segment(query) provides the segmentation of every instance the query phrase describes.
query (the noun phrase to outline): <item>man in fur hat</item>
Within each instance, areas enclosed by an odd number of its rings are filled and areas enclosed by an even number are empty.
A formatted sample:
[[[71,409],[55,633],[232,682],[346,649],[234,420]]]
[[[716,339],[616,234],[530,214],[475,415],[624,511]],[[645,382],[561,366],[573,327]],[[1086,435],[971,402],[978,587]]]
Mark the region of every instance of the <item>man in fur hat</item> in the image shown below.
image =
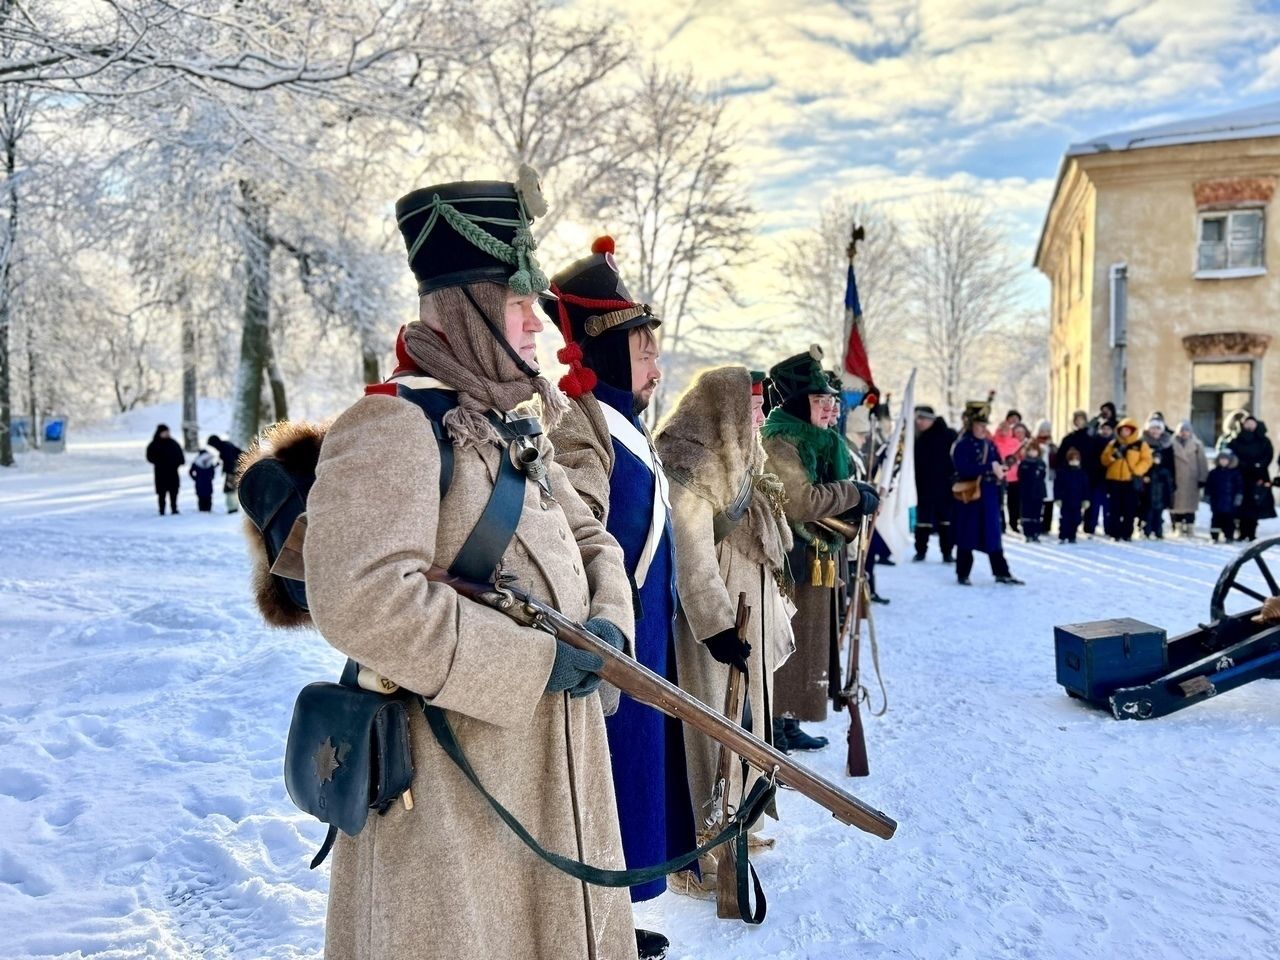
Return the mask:
[[[569,410],[551,435],[557,457],[575,488],[620,544],[636,600],[636,660],[672,682],[677,676],[672,626],[676,608],[676,570],[668,484],[661,461],[639,416],[647,407],[661,376],[656,329],[661,322],[648,305],[634,301],[619,276],[612,238],[603,237],[594,242],[591,253],[553,276],[550,288],[556,299],[544,298],[541,306],[559,327],[566,345],[557,354],[570,370],[559,384],[570,399]],[[630,868],[654,865],[693,848],[695,832],[680,723],[626,698],[607,722],[612,765],[626,863]],[[652,931],[636,931],[641,956],[661,956],[667,948],[666,938]],[[631,888],[632,901],[652,900],[666,889],[662,879]],[[737,642],[715,645],[713,653],[728,660],[737,656]]]
[[[838,536],[815,524],[828,516],[856,522],[864,513],[874,513],[877,497],[871,485],[853,479],[853,463],[843,437],[829,427],[833,411],[838,410],[838,391],[831,385],[821,366],[822,350],[815,344],[808,352],[788,358],[771,368],[770,375],[779,403],[771,410],[761,431],[768,470],[779,478],[785,490],[785,513],[797,536],[789,560],[796,582],[797,613],[793,622],[796,651],[776,673],[776,701],[772,705],[775,741],[782,750],[814,750],[827,746],[826,738],[812,736],[799,727],[800,722],[819,722],[826,719],[829,693],[839,684],[837,637],[839,605],[837,568],[846,543]]]
[[[730,669],[745,671],[749,717],[738,717],[755,736],[773,743],[771,716],[774,668],[789,656],[794,645],[791,627],[793,585],[786,560],[793,538],[781,506],[781,486],[776,477],[764,473],[764,452],[757,437],[764,420],[763,373],[732,366],[703,371],[692,383],[654,438],[671,484],[671,506],[675,529],[679,607],[676,625],[676,649],[681,687],[716,710],[723,709]],[[690,790],[701,820],[713,812],[719,751],[717,744],[691,728],[684,729]],[[716,896],[715,851],[700,860],[700,877],[689,870],[671,878],[671,889],[698,897]],[[740,764],[734,764],[731,781],[719,786],[735,804],[753,784],[744,784]],[[744,647],[735,628],[739,593],[744,593],[750,610]],[[752,835],[752,846],[772,845]],[[762,773],[752,770],[751,781]]]
[[[479,780],[547,849],[603,867],[619,868],[623,860],[597,675],[601,660],[470,600],[424,576],[430,565],[451,566],[480,518],[519,438],[538,451],[545,472],[528,470],[516,482],[518,524],[500,559],[501,571],[619,648],[633,633],[630,591],[618,546],[575,493],[535,423],[512,412],[537,395],[548,427],[563,413],[563,398],[538,372],[534,336],[543,326],[531,308],[546,282],[533,259],[529,217],[543,212],[534,182],[523,181],[449,183],[409,193],[395,207],[420,293],[420,319],[406,327],[397,346],[399,370],[338,417],[324,438],[309,499],[304,555],[311,616],[326,640],[364,666],[442,709]],[[418,710],[410,712],[416,807],[396,804],[353,837],[339,836],[334,850],[325,949],[326,960],[429,960],[460,957],[636,958],[632,911],[624,892],[586,885],[536,859],[443,752]],[[451,478],[441,500],[445,437],[452,461]],[[446,411],[437,420],[427,400]]]

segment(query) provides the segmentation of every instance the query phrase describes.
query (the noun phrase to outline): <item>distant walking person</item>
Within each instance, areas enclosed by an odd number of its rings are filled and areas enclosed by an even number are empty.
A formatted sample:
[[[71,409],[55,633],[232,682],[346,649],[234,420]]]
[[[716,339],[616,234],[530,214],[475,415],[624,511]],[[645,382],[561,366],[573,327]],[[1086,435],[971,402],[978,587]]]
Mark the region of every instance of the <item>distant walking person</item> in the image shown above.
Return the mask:
[[[1000,518],[999,485],[1005,474],[1005,469],[988,433],[988,413],[979,407],[967,417],[966,428],[954,445],[952,455],[956,481],[953,487],[953,495],[957,501],[954,506],[953,524],[956,538],[956,574],[958,584],[966,586],[971,584],[969,577],[973,566],[975,550],[987,553],[996,582],[1020,586],[1023,582],[1012,576],[1002,549]]]
[[[210,435],[207,440],[208,445],[218,451],[224,478],[223,490],[228,513],[235,513],[238,509],[238,500],[236,491],[238,487],[238,462],[243,452],[238,446],[229,441],[225,441],[216,435]]]
[[[217,465],[210,451],[202,448],[193,460],[192,464],[189,470],[189,475],[194,482],[199,512],[211,512],[213,488]]]
[[[185,456],[181,447],[171,436],[167,425],[159,424],[146,451],[146,459],[154,466],[154,478],[160,516],[166,513],[166,496],[173,515],[178,514],[177,499],[180,484],[179,469],[185,464]]]

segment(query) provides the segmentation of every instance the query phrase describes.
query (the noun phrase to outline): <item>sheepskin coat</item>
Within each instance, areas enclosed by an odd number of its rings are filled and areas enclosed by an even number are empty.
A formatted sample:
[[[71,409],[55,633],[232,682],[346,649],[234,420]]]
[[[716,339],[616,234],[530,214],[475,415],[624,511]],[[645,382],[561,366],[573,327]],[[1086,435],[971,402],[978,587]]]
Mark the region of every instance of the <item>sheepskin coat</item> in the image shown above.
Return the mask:
[[[715,710],[723,710],[730,667],[715,660],[701,641],[735,625],[739,594],[745,594],[750,611],[746,637],[752,648],[748,660],[748,700],[751,705],[750,732],[772,744],[773,671],[795,648],[790,620],[795,609],[779,585],[785,577],[787,551],[792,547],[792,533],[778,510],[778,495],[769,491],[776,478],[761,475],[765,458],[750,419],[751,377],[744,367],[724,367],[703,372],[691,385],[654,438],[670,479],[676,546],[679,605],[676,624],[676,649],[681,687]],[[695,808],[701,811],[712,796],[720,746],[688,725],[684,732],[690,790]],[[714,543],[714,518],[732,504],[748,474],[754,483],[748,513],[720,544]],[[728,796],[737,799],[743,789],[741,765],[734,763]]]
[[[1178,514],[1195,514],[1200,501],[1201,489],[1207,480],[1209,468],[1203,443],[1194,433],[1184,438],[1180,433],[1174,437],[1171,449],[1175,474],[1175,491],[1172,512]]]
[[[600,698],[545,693],[557,641],[425,578],[428,565],[449,566],[483,510],[505,451],[495,446],[454,450],[454,475],[443,502],[438,494],[439,452],[429,422],[417,405],[396,396],[371,395],[356,402],[327,430],[309,500],[304,557],[312,619],[328,643],[444,710],[479,779],[547,849],[603,867],[620,869],[623,861]],[[633,914],[625,891],[586,886],[538,860],[504,824],[438,746],[419,711],[410,713],[416,806],[410,812],[399,802],[354,838],[339,836],[332,859],[325,960],[559,960],[566,957],[635,960]],[[574,619],[606,617],[631,637],[634,620],[620,550],[554,463],[550,463],[551,498],[530,481],[517,530],[501,565],[525,587]]]
[[[795,640],[795,653],[776,671],[773,716],[789,714],[802,721],[817,722],[827,718],[833,663],[837,664],[838,590],[810,584],[810,561],[816,551],[798,540],[788,557],[796,581],[795,604],[798,609],[792,623]],[[786,518],[792,525],[840,515],[858,505],[860,495],[851,480],[817,484],[810,480],[796,446],[786,436],[774,436],[764,441],[767,471],[777,476],[784,488]]]

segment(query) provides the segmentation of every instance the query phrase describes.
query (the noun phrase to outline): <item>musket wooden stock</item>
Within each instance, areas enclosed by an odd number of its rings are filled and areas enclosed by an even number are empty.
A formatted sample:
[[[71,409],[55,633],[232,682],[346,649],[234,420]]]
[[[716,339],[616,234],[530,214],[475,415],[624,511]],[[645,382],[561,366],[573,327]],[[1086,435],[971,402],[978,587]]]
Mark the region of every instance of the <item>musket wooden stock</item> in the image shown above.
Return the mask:
[[[840,821],[887,840],[893,836],[897,826],[894,820],[790,759],[787,755],[753,735],[585,629],[577,623],[512,584],[481,584],[451,576],[445,569],[433,566],[428,572],[429,579],[447,585],[463,596],[504,613],[521,624],[546,631],[575,647],[597,654],[604,661],[599,676],[636,700],[697,729],[747,761],[752,766],[826,808]]]

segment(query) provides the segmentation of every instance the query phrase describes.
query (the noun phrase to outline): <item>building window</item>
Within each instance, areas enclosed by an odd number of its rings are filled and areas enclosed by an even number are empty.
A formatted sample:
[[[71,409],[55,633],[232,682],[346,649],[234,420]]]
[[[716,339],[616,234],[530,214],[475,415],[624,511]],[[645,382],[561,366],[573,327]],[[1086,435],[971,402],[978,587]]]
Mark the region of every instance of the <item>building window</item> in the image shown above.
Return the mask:
[[[1082,371],[1081,364],[1077,363],[1075,369],[1075,381],[1076,385],[1075,400],[1075,405],[1077,409],[1083,409],[1082,398],[1082,388],[1081,384],[1082,378]]]
[[[1239,361],[1195,362],[1192,369],[1192,427],[1207,447],[1211,447],[1221,434],[1225,418],[1238,409],[1254,409],[1254,362],[1249,360]]]
[[[1198,231],[1197,276],[1211,276],[1254,275],[1264,272],[1263,254],[1264,244],[1264,218],[1262,209],[1246,209],[1242,210],[1202,213],[1199,218]]]

